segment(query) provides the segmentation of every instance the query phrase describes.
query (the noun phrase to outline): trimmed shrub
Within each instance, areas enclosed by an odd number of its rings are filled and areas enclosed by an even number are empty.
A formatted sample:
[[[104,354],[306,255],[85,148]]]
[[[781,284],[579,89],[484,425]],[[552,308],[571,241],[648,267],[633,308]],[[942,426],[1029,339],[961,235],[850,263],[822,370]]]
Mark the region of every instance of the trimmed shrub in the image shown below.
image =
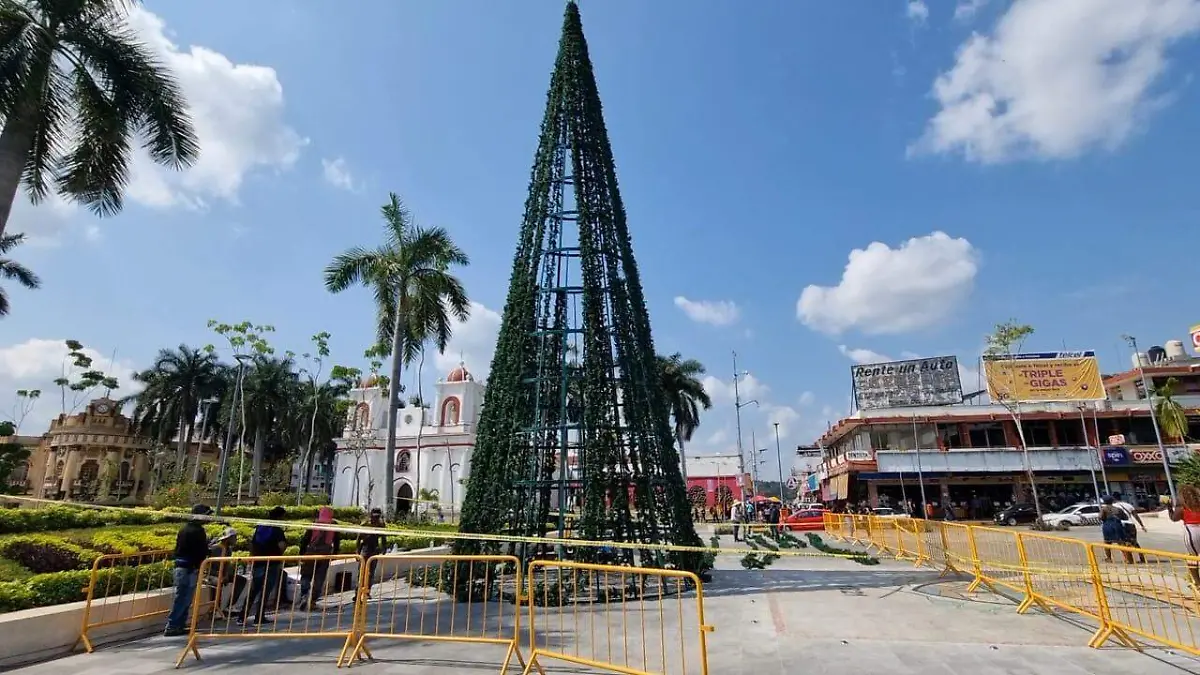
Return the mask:
[[[12,536],[0,542],[0,555],[14,561],[35,574],[43,574],[88,568],[99,554],[57,537],[42,535]]]
[[[32,572],[28,570],[15,561],[4,558],[0,558],[0,583],[5,582],[22,581],[32,576]]]
[[[23,610],[36,606],[34,595],[26,583],[13,581],[0,581],[0,613]]]
[[[19,534],[128,525],[181,524],[190,509],[186,508],[168,508],[160,510],[141,508],[117,509],[90,509],[65,506],[53,506],[44,508],[18,509],[0,509],[0,534]],[[223,509],[223,516],[252,519],[266,519],[271,508],[266,506],[236,506]],[[319,506],[286,507],[285,520],[315,520]],[[357,523],[363,521],[364,511],[357,507],[334,507],[335,519],[349,523]],[[421,529],[438,530],[449,526],[441,525],[420,525]]]

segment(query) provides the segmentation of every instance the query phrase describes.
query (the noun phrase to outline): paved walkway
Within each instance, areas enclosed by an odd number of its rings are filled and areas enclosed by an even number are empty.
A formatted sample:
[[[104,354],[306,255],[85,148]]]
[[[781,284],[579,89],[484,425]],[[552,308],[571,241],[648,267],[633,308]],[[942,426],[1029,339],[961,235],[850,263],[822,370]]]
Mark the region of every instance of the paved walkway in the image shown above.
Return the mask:
[[[1016,615],[1013,604],[985,593],[965,601],[962,581],[937,580],[937,574],[892,561],[869,567],[844,560],[825,558],[783,558],[766,571],[743,571],[734,556],[721,557],[712,583],[706,585],[706,619],[717,628],[709,637],[710,671],[713,675],[886,672],[890,675],[992,675],[1049,672],[1064,675],[1176,675],[1200,672],[1200,662],[1159,650],[1143,654],[1115,648],[1088,650],[1089,629],[1051,616]],[[180,672],[282,674],[331,673],[341,644],[336,642],[258,640],[253,643],[203,646],[203,662],[187,661]],[[377,642],[372,646],[378,661],[354,666],[354,671],[410,675],[495,672],[503,656],[502,646],[421,642]],[[183,641],[156,637],[128,644],[104,646],[93,655],[80,655],[14,671],[23,675],[97,675],[118,672],[134,675],[171,672]],[[553,636],[586,647],[590,639],[581,622]],[[580,673],[599,672],[573,666],[546,666],[547,673]],[[667,673],[699,673],[694,662],[683,671],[676,663]],[[667,615],[663,624],[675,629]],[[639,643],[629,647],[641,655]]]

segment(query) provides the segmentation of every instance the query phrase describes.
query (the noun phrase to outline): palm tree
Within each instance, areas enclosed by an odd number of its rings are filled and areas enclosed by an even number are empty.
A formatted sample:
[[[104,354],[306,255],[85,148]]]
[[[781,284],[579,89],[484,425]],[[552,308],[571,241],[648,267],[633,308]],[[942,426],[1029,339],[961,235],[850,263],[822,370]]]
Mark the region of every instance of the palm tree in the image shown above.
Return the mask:
[[[0,0],[0,151],[0,236],[4,233],[19,185],[23,183],[31,200],[37,204],[53,189],[104,217],[121,211],[124,190],[129,178],[132,141],[136,137],[156,163],[178,169],[192,165],[200,150],[180,87],[165,66],[139,38],[127,23],[130,0],[76,0],[68,3],[49,0]]]
[[[394,471],[397,416],[402,367],[413,363],[429,340],[433,340],[440,353],[444,350],[452,334],[452,318],[463,322],[469,315],[469,302],[461,282],[449,272],[452,267],[469,265],[469,258],[453,241],[448,232],[442,228],[425,228],[416,226],[397,195],[390,193],[388,202],[381,209],[385,224],[385,244],[371,250],[355,247],[337,255],[324,271],[326,289],[335,294],[359,283],[371,289],[375,297],[378,319],[377,333],[380,344],[391,344],[391,386],[388,390],[388,404],[385,474],[386,514],[394,513]]]
[[[269,443],[286,445],[285,437],[289,412],[297,402],[302,401],[299,391],[299,381],[292,358],[259,356],[254,361],[253,366],[246,375],[243,387],[245,402],[243,406],[246,416],[246,430],[253,433],[253,459],[250,483],[250,497],[253,501],[258,499],[264,457]]]
[[[1157,399],[1154,403],[1154,412],[1159,422],[1163,433],[1170,442],[1183,442],[1187,435],[1189,428],[1187,412],[1180,403],[1173,398],[1178,383],[1177,379],[1172,377],[1167,379],[1161,386],[1154,388],[1153,397]]]
[[[201,402],[217,393],[223,388],[221,383],[222,369],[214,353],[201,349],[193,349],[182,343],[175,350],[161,349],[152,368],[154,374],[154,395],[173,401],[174,412],[178,415],[176,463],[176,469],[182,473],[194,435],[196,418],[200,412]]]
[[[27,268],[13,260],[0,257],[0,278],[15,281],[31,291],[40,287],[40,280],[37,275]],[[6,254],[24,241],[25,234],[18,234],[6,235],[0,234],[0,255]],[[9,314],[10,307],[7,295],[0,287],[0,317]]]
[[[668,357],[657,355],[659,374],[666,397],[668,408],[672,417],[675,437],[679,447],[682,473],[685,481],[687,476],[685,452],[685,442],[689,442],[698,427],[701,407],[705,410],[711,409],[712,402],[699,378],[706,372],[705,367],[696,359],[685,359],[677,352]]]

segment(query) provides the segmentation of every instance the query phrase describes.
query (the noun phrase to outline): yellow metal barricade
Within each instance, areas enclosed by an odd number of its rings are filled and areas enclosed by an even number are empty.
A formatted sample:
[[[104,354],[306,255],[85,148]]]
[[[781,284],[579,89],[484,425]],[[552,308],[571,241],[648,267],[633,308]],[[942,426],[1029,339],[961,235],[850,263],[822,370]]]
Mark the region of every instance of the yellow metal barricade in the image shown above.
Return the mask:
[[[144,621],[154,617],[166,617],[169,612],[173,596],[173,551],[151,551],[138,553],[105,555],[98,557],[93,563],[87,589],[80,636],[76,644],[82,643],[87,652],[94,652],[94,645],[89,634],[92,630],[123,623]]]
[[[1027,584],[1026,597],[1017,610],[1022,613],[1035,605],[1048,612],[1058,608],[1100,622],[1102,614],[1100,600],[1094,581],[1094,574],[1088,543],[1080,540],[1035,533],[1018,533],[1017,538],[1020,553],[1026,563],[1025,572]]]
[[[1098,648],[1111,639],[1138,650],[1137,637],[1200,656],[1200,571],[1200,557],[1113,545],[1091,544],[1090,548],[1097,582],[1103,590],[1099,600],[1103,622],[1089,645]]]
[[[198,570],[201,582],[209,578],[222,580],[216,587],[214,611],[205,616],[199,592],[193,605],[189,638],[176,663],[178,669],[190,653],[200,660],[199,643],[206,640],[245,639],[338,639],[344,642],[336,663],[342,664],[354,643],[358,580],[364,566],[363,557],[355,555],[220,557],[207,559]]]
[[[366,563],[366,571],[361,578],[359,607],[355,630],[357,637],[354,648],[342,662],[347,666],[362,656],[371,656],[368,640],[385,638],[501,645],[507,646],[499,672],[506,673],[514,654],[522,666],[527,665],[520,649],[521,624],[518,597],[524,590],[519,560],[512,556],[400,555],[373,556]]]
[[[925,522],[935,527],[940,548],[943,552],[943,574],[954,573],[963,573],[973,575],[977,581],[980,577],[980,568],[975,548],[972,527],[957,523],[932,521],[926,520]]]
[[[967,526],[976,563],[976,578],[968,588],[968,592],[973,592],[981,585],[985,585],[995,592],[1000,593],[1002,588],[1018,595],[1023,602],[1027,594],[1026,566],[1016,531],[985,527]]]
[[[924,543],[924,523],[918,519],[908,518],[896,518],[895,523],[895,529],[897,545],[897,555],[898,559],[912,560],[917,567],[929,562],[930,557]]]
[[[840,540],[844,538],[843,530],[844,516],[827,511],[822,514],[824,531],[830,536]]]
[[[530,658],[523,674],[544,673],[540,661],[556,660],[625,675],[663,675],[696,672],[708,675],[707,633],[714,629],[705,623],[702,581],[694,574],[682,571],[551,561],[536,561],[530,564],[526,577],[530,607]]]

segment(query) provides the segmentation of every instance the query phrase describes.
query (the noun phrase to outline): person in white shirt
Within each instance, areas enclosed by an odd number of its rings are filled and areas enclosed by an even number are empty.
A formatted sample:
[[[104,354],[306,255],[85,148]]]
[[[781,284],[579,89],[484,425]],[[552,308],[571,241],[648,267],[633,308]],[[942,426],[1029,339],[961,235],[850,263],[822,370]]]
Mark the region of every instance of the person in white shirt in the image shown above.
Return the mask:
[[[1113,493],[1114,504],[1125,528],[1126,545],[1135,548],[1139,549],[1138,555],[1140,563],[1146,563],[1145,555],[1141,552],[1137,534],[1137,527],[1140,526],[1144,532],[1148,531],[1133,505],[1123,500],[1121,493]]]

